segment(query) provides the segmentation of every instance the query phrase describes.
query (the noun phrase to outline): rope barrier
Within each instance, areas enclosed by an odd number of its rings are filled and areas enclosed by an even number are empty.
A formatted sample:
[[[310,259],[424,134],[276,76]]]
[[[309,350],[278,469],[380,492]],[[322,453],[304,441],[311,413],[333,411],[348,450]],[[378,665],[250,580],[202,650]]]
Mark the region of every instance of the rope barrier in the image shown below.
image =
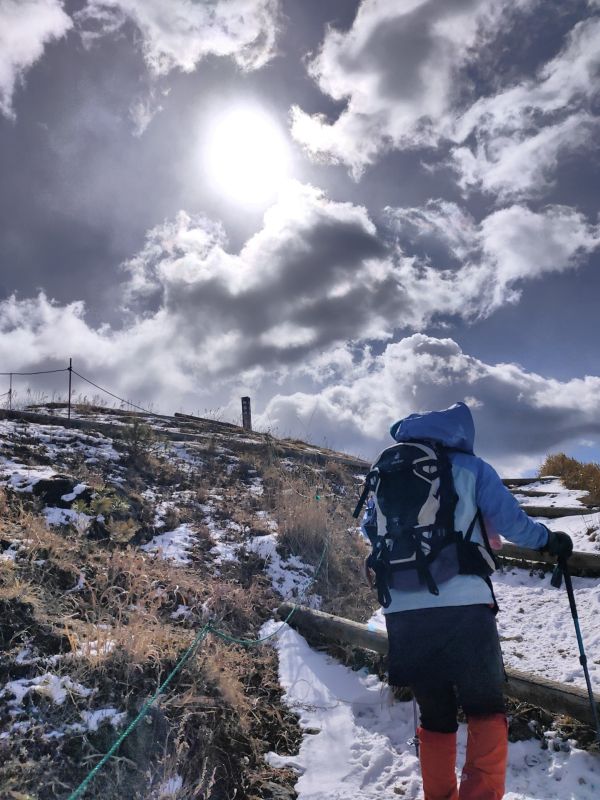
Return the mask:
[[[107,752],[98,763],[88,774],[79,785],[69,796],[66,800],[78,800],[84,793],[95,776],[116,752],[125,739],[132,733],[167,687],[173,678],[180,670],[206,636],[211,633],[228,642],[250,647],[259,645],[275,637],[281,632],[298,608],[296,603],[282,624],[273,633],[258,639],[245,639],[233,637],[209,624],[205,625],[196,636],[193,641],[172,670],[150,699],[144,704],[138,714],[116,740]],[[308,590],[316,581],[328,549],[329,543],[327,537],[322,553],[311,580],[304,588],[302,595],[304,596]]]
[[[207,624],[197,635],[192,643],[188,648],[164,681],[158,688],[153,696],[143,706],[139,713],[113,744],[109,750],[100,761],[88,774],[76,789],[69,796],[68,800],[76,800],[81,797],[95,776],[104,765],[117,750],[130,733],[134,730],[169,684],[173,678],[180,670],[196,648],[199,645],[209,632],[209,627]]]
[[[69,372],[68,368],[61,368],[63,369],[46,370],[27,372],[0,372],[0,376],[29,376],[47,374],[52,374],[64,372]]]
[[[72,368],[71,372],[82,380],[114,398],[143,412],[149,414],[155,413],[138,405],[115,394],[109,390],[99,385],[82,375]]]

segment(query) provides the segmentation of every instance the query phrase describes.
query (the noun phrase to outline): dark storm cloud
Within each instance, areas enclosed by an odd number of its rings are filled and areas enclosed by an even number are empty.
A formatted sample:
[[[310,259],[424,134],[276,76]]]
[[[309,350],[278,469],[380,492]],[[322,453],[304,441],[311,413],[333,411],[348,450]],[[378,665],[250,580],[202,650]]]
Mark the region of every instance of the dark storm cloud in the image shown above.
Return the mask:
[[[514,468],[529,466],[538,453],[573,437],[597,435],[598,379],[571,379],[598,360],[589,332],[599,328],[592,301],[600,276],[590,260],[599,242],[593,151],[597,130],[597,5],[573,0],[559,10],[534,1],[474,0],[383,2],[263,0],[217,3],[214,17],[203,3],[120,0],[15,0],[2,7],[46,9],[52,16],[0,92],[14,118],[0,117],[0,210],[3,228],[0,243],[0,359],[9,368],[62,365],[67,355],[119,392],[171,408],[205,395],[218,405],[237,387],[269,404],[265,424],[373,454],[393,416],[471,398],[477,415],[480,446],[497,460],[512,451]],[[308,162],[290,139],[294,188],[268,211],[241,208],[213,189],[201,156],[212,121],[222,110],[246,104],[264,109],[285,131],[294,105],[293,134],[312,152],[340,162],[340,167]],[[553,366],[570,336],[570,363]],[[514,38],[516,19],[530,47]],[[369,166],[359,183],[348,177],[348,165],[356,175]],[[584,297],[587,315],[574,310]],[[536,374],[563,375],[562,383]],[[312,419],[311,432],[297,422]]]

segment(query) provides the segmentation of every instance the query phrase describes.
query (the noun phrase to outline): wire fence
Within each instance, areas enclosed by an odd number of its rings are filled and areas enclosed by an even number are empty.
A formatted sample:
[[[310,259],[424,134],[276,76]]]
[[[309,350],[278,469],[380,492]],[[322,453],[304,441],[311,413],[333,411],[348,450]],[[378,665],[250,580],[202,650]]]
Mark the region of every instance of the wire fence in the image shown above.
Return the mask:
[[[74,369],[72,363],[72,359],[69,359],[69,366],[62,368],[44,370],[0,372],[0,376],[9,378],[9,387],[7,391],[0,394],[0,398],[7,397],[6,404],[7,409],[12,410],[16,400],[17,394],[13,385],[13,380],[17,378],[66,373],[68,377],[68,384],[66,394],[67,415],[70,420],[74,404],[73,399],[73,376],[95,388],[104,394],[118,401],[128,409],[133,409],[148,414],[157,413],[151,409],[141,406],[121,396],[92,380]],[[26,390],[31,394],[31,389]]]

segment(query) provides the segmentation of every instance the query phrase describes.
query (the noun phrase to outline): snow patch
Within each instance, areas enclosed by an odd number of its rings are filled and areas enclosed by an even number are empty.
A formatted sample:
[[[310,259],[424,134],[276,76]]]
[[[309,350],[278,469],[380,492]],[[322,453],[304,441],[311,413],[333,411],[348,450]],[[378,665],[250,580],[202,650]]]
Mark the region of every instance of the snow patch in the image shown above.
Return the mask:
[[[92,711],[81,711],[81,718],[86,728],[90,731],[97,731],[100,725],[107,723],[116,728],[123,724],[127,716],[127,712],[120,712],[115,708],[103,708]]]
[[[47,697],[57,705],[62,705],[67,697],[73,694],[83,697],[89,697],[93,691],[72,680],[69,676],[58,676],[51,673],[46,674],[33,678],[25,678],[7,682],[0,693],[0,697],[5,697],[12,694],[14,698],[7,700],[11,715],[17,712],[28,694],[37,694]]]
[[[169,561],[182,565],[190,563],[189,553],[196,541],[196,539],[188,523],[184,523],[174,530],[157,535],[148,543],[142,546],[141,549],[147,552]]]

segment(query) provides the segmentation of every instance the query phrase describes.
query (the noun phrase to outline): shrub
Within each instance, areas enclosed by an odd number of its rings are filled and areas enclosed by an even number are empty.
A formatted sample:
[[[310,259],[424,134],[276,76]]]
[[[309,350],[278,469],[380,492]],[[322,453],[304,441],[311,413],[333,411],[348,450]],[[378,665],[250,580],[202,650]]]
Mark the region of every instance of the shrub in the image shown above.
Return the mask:
[[[562,453],[547,455],[539,470],[539,476],[555,475],[561,478],[566,488],[585,491],[589,494],[585,499],[592,504],[600,504],[600,464],[592,462],[588,463],[581,462]]]

